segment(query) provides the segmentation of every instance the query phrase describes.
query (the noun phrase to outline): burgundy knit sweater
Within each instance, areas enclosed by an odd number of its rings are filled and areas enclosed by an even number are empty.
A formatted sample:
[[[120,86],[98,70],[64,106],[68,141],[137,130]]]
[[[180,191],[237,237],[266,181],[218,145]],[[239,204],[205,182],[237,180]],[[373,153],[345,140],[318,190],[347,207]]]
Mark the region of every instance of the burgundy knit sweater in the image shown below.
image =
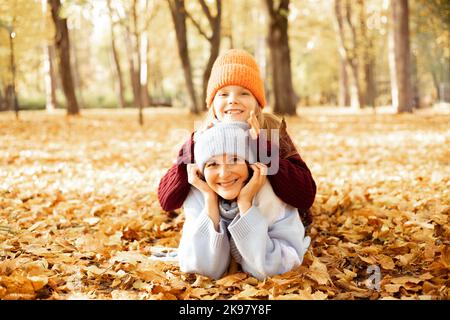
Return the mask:
[[[280,137],[286,143],[280,143],[279,155],[280,155],[278,172],[273,175],[269,175],[268,178],[276,195],[283,201],[288,204],[299,209],[300,217],[305,225],[309,225],[312,220],[311,214],[309,209],[312,205],[314,201],[316,192],[316,185],[311,173],[306,164],[300,156],[287,133],[280,132]],[[186,163],[194,163],[194,144],[193,133],[180,150],[178,156],[177,161],[161,179],[158,189],[158,198],[162,208],[166,211],[174,211],[182,206],[190,190],[191,186],[188,181]],[[269,156],[271,152],[269,142],[267,146]],[[294,155],[286,156],[290,154]]]

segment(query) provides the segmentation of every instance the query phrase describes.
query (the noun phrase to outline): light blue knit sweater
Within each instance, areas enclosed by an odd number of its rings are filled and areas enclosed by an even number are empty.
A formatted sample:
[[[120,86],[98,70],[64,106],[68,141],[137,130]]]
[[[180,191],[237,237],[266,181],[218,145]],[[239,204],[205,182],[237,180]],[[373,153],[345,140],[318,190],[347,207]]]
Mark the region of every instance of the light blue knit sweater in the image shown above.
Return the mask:
[[[215,230],[213,223],[207,214],[202,193],[193,186],[183,206],[185,217],[185,222],[179,247],[179,263],[181,271],[185,272],[202,274],[218,280],[227,270],[232,253],[244,271],[261,280],[271,275],[282,274],[301,264],[310,243],[310,237],[305,237],[305,230],[298,213],[297,209],[281,201],[275,194],[268,180],[255,197],[251,208],[243,215],[238,213],[233,220],[221,218],[219,232]]]

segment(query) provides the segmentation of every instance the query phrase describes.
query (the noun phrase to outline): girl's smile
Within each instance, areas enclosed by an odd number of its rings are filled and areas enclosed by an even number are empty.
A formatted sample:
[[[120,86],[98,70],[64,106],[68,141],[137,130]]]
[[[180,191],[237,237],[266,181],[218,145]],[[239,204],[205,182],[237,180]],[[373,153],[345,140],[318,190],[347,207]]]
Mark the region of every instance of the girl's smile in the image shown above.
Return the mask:
[[[250,116],[250,112],[258,108],[258,102],[252,93],[247,89],[241,86],[232,85],[223,87],[217,91],[213,101],[213,110],[218,120],[225,121],[246,121]]]

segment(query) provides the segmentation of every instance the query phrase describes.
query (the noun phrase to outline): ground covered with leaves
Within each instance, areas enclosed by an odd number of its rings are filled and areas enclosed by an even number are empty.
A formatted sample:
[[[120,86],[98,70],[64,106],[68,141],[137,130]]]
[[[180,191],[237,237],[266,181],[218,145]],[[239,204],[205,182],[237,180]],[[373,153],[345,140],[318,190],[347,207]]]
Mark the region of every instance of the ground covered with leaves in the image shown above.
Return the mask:
[[[182,211],[162,212],[157,199],[157,187],[159,180],[172,163],[179,147],[200,118],[181,111],[166,109],[146,110],[144,127],[139,127],[135,110],[108,110],[84,111],[81,117],[67,119],[62,112],[52,115],[41,112],[22,112],[20,122],[8,113],[0,114],[0,299],[449,299],[450,241],[449,213],[450,209],[450,116],[429,111],[410,115],[374,114],[370,111],[357,114],[317,108],[303,111],[299,118],[287,118],[288,130],[313,174],[319,189],[313,209],[314,221],[308,230],[313,242],[301,266],[290,272],[260,281],[242,272],[228,275],[217,281],[198,275],[181,273],[175,263],[150,260],[149,255],[158,246],[177,247],[184,219]]]

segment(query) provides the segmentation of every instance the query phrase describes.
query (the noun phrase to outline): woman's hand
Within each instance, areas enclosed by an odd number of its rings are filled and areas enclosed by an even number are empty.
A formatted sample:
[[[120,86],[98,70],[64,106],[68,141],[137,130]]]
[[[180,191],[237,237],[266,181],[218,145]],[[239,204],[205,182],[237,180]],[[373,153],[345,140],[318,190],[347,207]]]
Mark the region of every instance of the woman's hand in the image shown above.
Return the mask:
[[[259,191],[266,181],[267,177],[267,166],[261,163],[257,163],[249,166],[253,169],[253,175],[249,182],[242,188],[240,192],[237,200],[239,209],[241,214],[243,214],[248,211],[248,209],[252,206],[253,198]]]
[[[201,179],[201,173],[199,169],[196,164],[187,164],[188,182],[201,191],[204,197],[205,203],[206,211],[208,215],[211,219],[214,225],[215,230],[219,232],[220,215],[218,207],[218,197],[216,193],[211,189],[205,181]]]
[[[202,175],[200,171],[200,170],[195,163],[193,164],[187,164],[187,168],[188,180],[189,183],[201,191],[205,197],[210,197],[216,195],[216,194],[201,177]]]
[[[247,120],[247,124],[248,123],[250,127],[249,131],[251,138],[255,140],[258,136],[260,132],[260,127],[259,123],[257,119],[254,111],[252,111],[250,112],[250,116]]]

